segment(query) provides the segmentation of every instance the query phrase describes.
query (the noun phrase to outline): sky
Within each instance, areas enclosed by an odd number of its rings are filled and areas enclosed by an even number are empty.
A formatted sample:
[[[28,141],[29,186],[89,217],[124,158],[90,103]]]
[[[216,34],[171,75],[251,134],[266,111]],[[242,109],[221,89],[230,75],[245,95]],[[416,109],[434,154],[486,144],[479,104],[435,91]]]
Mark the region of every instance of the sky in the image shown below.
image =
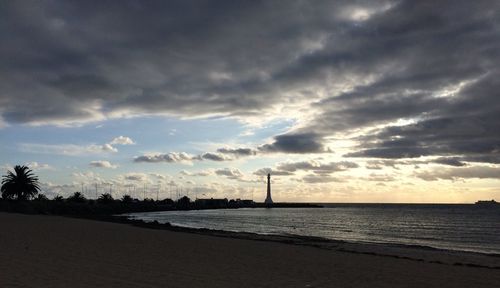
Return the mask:
[[[274,201],[318,202],[472,203],[480,199],[500,199],[500,4],[496,1],[102,1],[3,1],[0,6],[0,165],[3,175],[14,165],[28,165],[40,178],[43,193],[51,197],[82,191],[89,198],[110,191],[116,199],[128,193],[137,198],[176,198],[182,194],[194,198],[220,197],[265,200],[265,175],[271,172]]]

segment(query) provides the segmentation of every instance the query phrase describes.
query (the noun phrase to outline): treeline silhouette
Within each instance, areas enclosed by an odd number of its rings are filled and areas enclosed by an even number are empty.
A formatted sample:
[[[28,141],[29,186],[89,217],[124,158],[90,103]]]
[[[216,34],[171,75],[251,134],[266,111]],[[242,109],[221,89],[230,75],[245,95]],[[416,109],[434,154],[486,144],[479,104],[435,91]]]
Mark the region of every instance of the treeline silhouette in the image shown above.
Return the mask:
[[[173,210],[177,209],[178,205],[178,201],[174,201],[170,199],[166,199],[159,201],[155,201],[151,199],[138,200],[133,198],[129,195],[125,195],[120,199],[114,199],[111,194],[105,193],[99,196],[98,199],[88,199],[80,192],[76,192],[68,197],[57,196],[53,199],[49,199],[43,194],[39,194],[31,200],[4,199],[0,199],[0,211],[34,214],[78,215],[109,215],[125,213],[142,212]]]
[[[97,199],[87,199],[82,192],[76,192],[66,198],[57,195],[54,199],[48,199],[45,195],[40,193],[40,186],[38,177],[33,172],[30,168],[24,165],[17,165],[13,167],[13,171],[8,171],[2,178],[0,206],[0,211],[39,214],[74,215],[90,216],[107,215],[112,215],[126,213],[177,210],[230,208],[253,207],[255,203],[250,200],[202,199],[198,199],[192,203],[190,198],[186,196],[181,197],[176,201],[167,198],[162,200],[145,199],[141,200],[133,198],[129,195],[125,195],[120,199],[114,199],[110,193],[101,194]]]
[[[86,216],[113,215],[127,213],[179,210],[212,209],[241,208],[244,207],[255,207],[255,203],[249,200],[207,199],[199,199],[192,201],[189,197],[184,196],[175,201],[168,198],[161,200],[155,200],[147,198],[142,200],[134,198],[129,195],[125,195],[118,199],[114,199],[111,194],[107,193],[102,194],[96,199],[88,199],[80,192],[76,192],[66,198],[57,195],[54,199],[49,199],[43,194],[39,194],[30,200],[6,199],[0,199],[0,211],[33,214],[75,215]]]

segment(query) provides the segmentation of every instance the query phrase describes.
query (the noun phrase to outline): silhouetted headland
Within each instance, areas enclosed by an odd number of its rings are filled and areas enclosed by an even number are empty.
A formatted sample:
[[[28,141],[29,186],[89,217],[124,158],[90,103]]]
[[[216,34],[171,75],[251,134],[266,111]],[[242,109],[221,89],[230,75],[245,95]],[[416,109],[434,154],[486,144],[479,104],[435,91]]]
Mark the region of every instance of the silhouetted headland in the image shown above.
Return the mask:
[[[476,202],[475,201],[475,205],[479,206],[480,207],[500,207],[500,203],[492,199],[493,200],[480,200]]]

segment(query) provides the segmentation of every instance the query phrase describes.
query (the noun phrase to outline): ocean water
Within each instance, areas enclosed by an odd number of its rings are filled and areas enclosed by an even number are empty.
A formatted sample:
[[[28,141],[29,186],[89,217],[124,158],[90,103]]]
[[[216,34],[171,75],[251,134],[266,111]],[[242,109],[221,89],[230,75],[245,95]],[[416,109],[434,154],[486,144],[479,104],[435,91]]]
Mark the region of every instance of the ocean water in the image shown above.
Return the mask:
[[[473,205],[417,205],[395,204],[324,204],[325,208],[255,208],[154,212],[128,214],[132,218],[148,221],[169,222],[173,225],[196,228],[205,228],[230,231],[239,231],[267,234],[313,236],[345,241],[411,245],[415,245],[454,250],[500,254],[500,208],[496,207],[486,208]]]

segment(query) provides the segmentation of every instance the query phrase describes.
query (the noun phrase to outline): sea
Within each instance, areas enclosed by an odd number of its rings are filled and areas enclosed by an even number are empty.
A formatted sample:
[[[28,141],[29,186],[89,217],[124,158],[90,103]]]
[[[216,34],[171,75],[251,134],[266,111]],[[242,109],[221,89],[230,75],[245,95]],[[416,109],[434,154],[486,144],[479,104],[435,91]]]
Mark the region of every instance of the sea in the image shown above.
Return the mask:
[[[493,254],[500,254],[500,207],[482,207],[477,205],[437,204],[322,204],[324,208],[252,208],[205,210],[151,212],[127,214],[131,218],[164,223],[168,222],[173,225],[192,228],[203,228],[239,232],[248,232],[260,234],[311,236],[353,242],[391,244],[421,246],[450,250],[466,251]]]

